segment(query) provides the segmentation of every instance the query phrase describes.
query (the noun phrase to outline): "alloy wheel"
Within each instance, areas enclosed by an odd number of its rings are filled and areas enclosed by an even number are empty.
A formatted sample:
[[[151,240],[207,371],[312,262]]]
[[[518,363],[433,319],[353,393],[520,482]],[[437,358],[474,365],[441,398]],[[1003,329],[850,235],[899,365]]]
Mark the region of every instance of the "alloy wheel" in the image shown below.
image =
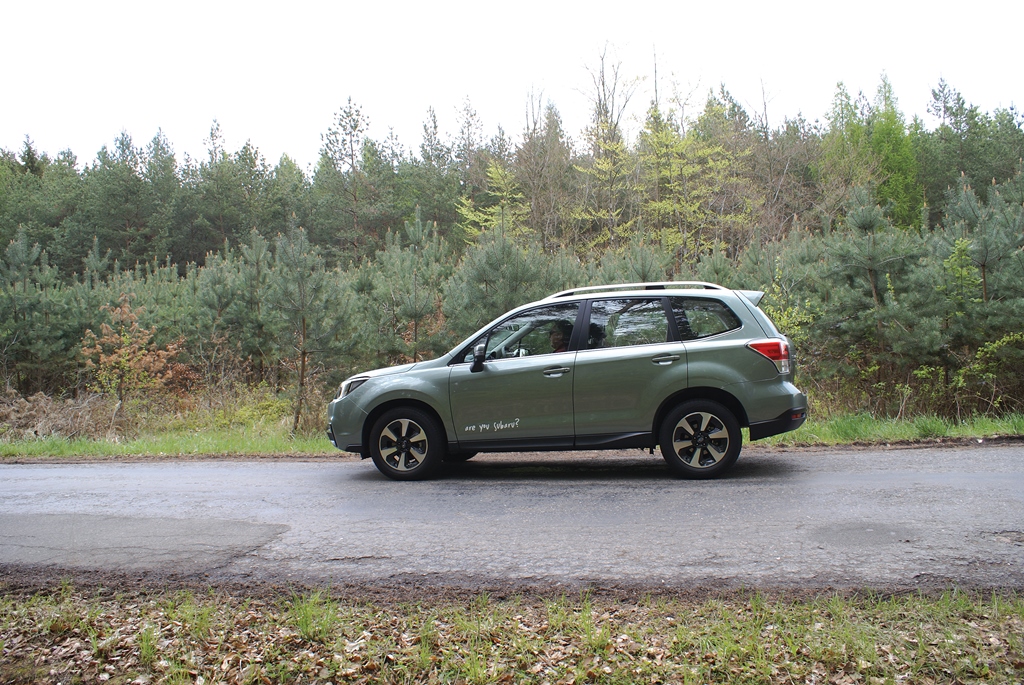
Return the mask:
[[[728,454],[730,443],[730,434],[723,421],[714,414],[704,411],[698,411],[687,414],[679,420],[672,433],[672,449],[684,463],[693,468],[709,468],[719,463]]]
[[[399,471],[408,471],[419,467],[429,450],[429,443],[426,432],[419,424],[410,419],[402,418],[393,421],[385,426],[380,435],[378,446],[381,458],[391,467]]]

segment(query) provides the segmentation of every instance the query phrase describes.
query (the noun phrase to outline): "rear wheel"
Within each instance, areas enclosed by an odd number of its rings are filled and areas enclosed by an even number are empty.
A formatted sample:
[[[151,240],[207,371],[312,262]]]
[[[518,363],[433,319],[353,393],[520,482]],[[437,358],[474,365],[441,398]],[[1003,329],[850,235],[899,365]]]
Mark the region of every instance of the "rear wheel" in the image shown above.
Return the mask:
[[[705,479],[717,477],[729,470],[739,456],[742,440],[739,423],[733,414],[721,404],[708,400],[691,400],[678,406],[667,415],[662,425],[659,436],[662,455],[676,476],[691,479]]]
[[[397,480],[422,480],[432,476],[445,458],[446,444],[443,432],[434,418],[428,413],[413,407],[399,407],[385,412],[375,423],[371,430],[369,444],[372,459],[376,467],[387,477]]]

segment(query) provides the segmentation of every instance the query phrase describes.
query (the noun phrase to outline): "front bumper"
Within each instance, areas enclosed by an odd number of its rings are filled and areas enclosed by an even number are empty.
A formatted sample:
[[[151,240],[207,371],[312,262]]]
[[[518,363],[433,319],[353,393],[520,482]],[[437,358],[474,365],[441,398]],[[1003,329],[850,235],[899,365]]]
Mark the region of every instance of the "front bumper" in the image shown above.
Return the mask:
[[[361,443],[362,426],[367,416],[355,404],[347,399],[333,400],[328,407],[328,420],[327,435],[332,445],[343,451],[356,453],[365,458],[368,456],[363,450]]]

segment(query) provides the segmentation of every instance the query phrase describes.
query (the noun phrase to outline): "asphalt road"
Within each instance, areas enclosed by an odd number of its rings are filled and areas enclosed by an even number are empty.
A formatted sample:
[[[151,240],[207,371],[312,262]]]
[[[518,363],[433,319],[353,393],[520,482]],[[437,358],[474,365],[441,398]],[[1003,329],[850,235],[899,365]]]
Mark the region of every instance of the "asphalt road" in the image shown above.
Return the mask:
[[[284,460],[0,465],[0,565],[6,573],[44,569],[172,575],[221,582],[329,583],[333,585],[392,586],[434,584],[451,587],[593,585],[647,588],[838,587],[893,589],[950,585],[1024,588],[1024,447],[1018,445],[776,452],[747,448],[730,477],[706,483],[672,480],[660,458],[636,451],[550,455],[482,455],[465,464],[451,466],[440,479],[419,484],[386,481],[369,462]]]

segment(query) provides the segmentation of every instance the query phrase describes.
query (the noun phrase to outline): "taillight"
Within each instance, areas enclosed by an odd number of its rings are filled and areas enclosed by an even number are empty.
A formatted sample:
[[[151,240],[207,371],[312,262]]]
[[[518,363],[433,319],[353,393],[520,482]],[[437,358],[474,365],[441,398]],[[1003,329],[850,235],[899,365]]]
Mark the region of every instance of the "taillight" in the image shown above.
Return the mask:
[[[790,353],[789,346],[785,341],[778,339],[766,339],[748,343],[747,347],[762,355],[774,363],[780,374],[787,374],[790,372]]]

